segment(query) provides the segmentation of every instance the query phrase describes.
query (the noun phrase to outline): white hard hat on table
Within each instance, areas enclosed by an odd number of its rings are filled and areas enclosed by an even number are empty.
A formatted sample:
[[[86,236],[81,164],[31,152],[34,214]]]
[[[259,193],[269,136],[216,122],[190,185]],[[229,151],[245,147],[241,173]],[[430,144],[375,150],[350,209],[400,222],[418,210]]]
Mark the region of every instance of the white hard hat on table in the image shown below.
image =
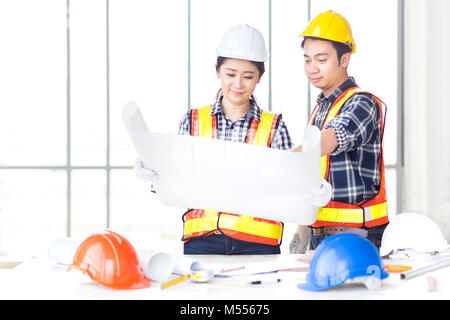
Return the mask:
[[[447,249],[450,246],[444,237],[438,224],[428,216],[424,214],[413,212],[403,212],[389,219],[390,221],[383,234],[380,250],[380,255],[385,256],[398,250],[410,249],[422,253],[426,253],[440,251]]]
[[[266,50],[264,38],[259,30],[247,24],[241,24],[232,28],[227,31],[217,49],[217,55],[223,57],[241,59],[258,62],[265,62],[269,56],[268,50]]]

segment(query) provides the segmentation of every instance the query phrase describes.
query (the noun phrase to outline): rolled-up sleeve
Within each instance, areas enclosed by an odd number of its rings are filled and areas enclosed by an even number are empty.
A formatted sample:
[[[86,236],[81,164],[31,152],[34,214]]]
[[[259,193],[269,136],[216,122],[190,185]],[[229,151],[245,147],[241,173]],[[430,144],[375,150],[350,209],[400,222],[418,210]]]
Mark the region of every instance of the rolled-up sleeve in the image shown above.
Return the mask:
[[[331,120],[325,125],[324,129],[331,128],[335,131],[337,142],[337,148],[329,155],[337,155],[343,152],[347,152],[359,148],[368,142],[371,138],[375,128],[380,124],[379,110],[376,101],[370,96],[363,94],[357,94],[348,100],[337,117]]]

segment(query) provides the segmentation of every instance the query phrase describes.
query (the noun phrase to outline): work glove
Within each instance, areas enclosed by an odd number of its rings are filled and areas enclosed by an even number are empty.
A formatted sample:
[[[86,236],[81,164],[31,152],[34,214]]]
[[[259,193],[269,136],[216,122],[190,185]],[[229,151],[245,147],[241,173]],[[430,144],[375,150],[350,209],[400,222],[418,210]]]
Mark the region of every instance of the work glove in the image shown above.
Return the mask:
[[[299,225],[296,232],[294,234],[289,246],[289,251],[293,254],[302,254],[307,251],[310,240],[310,231],[308,226]],[[319,207],[323,207],[330,201],[332,193],[332,188],[330,184],[325,179],[321,179],[321,188],[312,192],[304,194],[305,199],[315,206]]]
[[[153,182],[157,180],[158,176],[158,174],[152,169],[146,168],[143,163],[139,158],[137,158],[134,163],[134,171],[138,179],[145,180],[149,180]]]
[[[300,225],[299,225],[296,231],[293,235],[292,239],[289,246],[289,252],[292,254],[303,254],[307,251],[310,239],[310,231],[308,226]]]
[[[332,193],[332,188],[330,184],[327,180],[323,179],[322,180],[320,189],[313,191],[310,193],[305,193],[304,195],[305,199],[315,206],[319,207],[323,207],[324,206],[330,201]]]

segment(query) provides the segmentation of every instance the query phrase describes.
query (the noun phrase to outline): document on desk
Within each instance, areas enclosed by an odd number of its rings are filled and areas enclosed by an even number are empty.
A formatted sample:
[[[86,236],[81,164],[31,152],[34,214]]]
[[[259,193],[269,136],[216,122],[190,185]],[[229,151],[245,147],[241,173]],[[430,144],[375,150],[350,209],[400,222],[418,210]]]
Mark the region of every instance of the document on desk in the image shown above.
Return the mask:
[[[136,103],[129,102],[122,110],[122,118],[130,135],[138,155],[146,167],[157,172],[157,178],[152,182],[162,203],[169,206],[215,210],[223,212],[235,213],[299,224],[309,225],[315,221],[317,216],[317,208],[305,199],[304,195],[320,188],[321,183],[320,170],[320,130],[313,126],[307,127],[304,135],[303,152],[295,152],[208,138],[153,132],[149,131]]]
[[[208,264],[208,266],[215,270],[214,277],[226,278],[242,276],[248,276],[265,274],[269,273],[286,272],[298,273],[302,272],[304,273],[308,272],[309,268],[309,264],[304,263],[296,261],[275,262],[260,262],[262,261],[250,263],[233,265],[229,264],[225,268],[221,265]]]

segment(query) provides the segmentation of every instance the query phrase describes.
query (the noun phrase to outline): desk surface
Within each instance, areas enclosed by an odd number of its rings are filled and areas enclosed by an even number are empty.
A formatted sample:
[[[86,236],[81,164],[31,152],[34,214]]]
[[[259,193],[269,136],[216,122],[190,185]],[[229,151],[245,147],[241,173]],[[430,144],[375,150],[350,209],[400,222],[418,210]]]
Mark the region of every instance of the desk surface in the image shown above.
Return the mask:
[[[393,274],[387,279],[383,280],[381,289],[370,290],[361,284],[346,284],[325,291],[317,292],[304,291],[297,288],[297,283],[304,282],[307,272],[291,272],[293,275],[278,283],[258,285],[252,285],[238,277],[223,279],[214,278],[210,283],[194,283],[186,281],[162,290],[160,286],[161,282],[152,281],[149,288],[134,290],[114,290],[103,287],[95,283],[85,275],[77,271],[67,271],[67,266],[56,264],[46,259],[32,258],[11,269],[0,272],[0,299],[143,299],[166,300],[281,300],[314,299],[343,299],[347,300],[368,299],[450,299],[450,267],[436,271],[408,280],[400,280],[398,274]],[[191,256],[206,266],[210,263],[228,265],[250,264],[261,263],[282,263],[302,255],[285,255],[246,256]],[[437,291],[430,292],[428,284],[430,277],[439,281],[440,285]],[[390,261],[385,260],[385,264],[397,264],[405,261]],[[413,266],[419,264],[409,259],[406,263]],[[178,277],[173,273],[169,280]]]

